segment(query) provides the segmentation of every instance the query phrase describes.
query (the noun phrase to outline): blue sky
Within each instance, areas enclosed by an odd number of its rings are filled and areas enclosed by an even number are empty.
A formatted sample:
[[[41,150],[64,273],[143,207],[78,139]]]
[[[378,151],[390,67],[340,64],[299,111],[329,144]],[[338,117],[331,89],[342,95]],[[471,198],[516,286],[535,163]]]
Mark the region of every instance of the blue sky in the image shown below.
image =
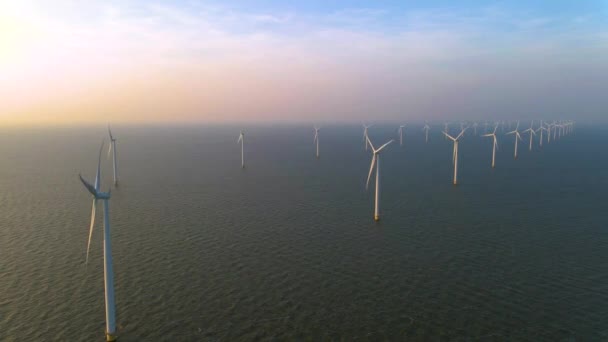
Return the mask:
[[[0,120],[106,120],[109,114],[113,121],[270,121],[277,120],[310,121],[541,118],[602,119],[608,103],[603,90],[608,74],[608,1],[321,1],[291,2],[266,0],[254,1],[159,1],[12,1],[0,0],[0,88],[8,100],[0,102]]]

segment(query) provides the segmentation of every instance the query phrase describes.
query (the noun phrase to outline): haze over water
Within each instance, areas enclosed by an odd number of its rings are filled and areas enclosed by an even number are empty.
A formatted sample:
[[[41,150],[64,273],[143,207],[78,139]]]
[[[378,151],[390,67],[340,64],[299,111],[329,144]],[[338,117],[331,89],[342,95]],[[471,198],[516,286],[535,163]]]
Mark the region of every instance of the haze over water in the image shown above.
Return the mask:
[[[111,209],[118,332],[121,341],[350,340],[460,340],[591,341],[608,339],[608,239],[606,203],[608,155],[604,152],[606,128],[577,125],[575,133],[529,153],[525,135],[517,161],[513,160],[513,137],[500,134],[496,169],[490,169],[491,139],[474,136],[470,130],[459,145],[459,186],[452,186],[452,144],[439,135],[440,125],[434,125],[427,145],[419,125],[406,128],[404,148],[393,142],[382,155],[382,221],[373,222],[373,192],[364,191],[371,155],[364,150],[360,126],[323,126],[320,132],[320,160],[314,159],[313,126],[189,126],[183,127],[116,126],[120,186],[112,190]],[[0,142],[0,341],[102,340],[104,328],[102,242],[102,215],[98,212],[88,268],[84,264],[92,198],[79,181],[77,173],[94,180],[97,149],[106,131],[102,128],[1,129]],[[397,124],[372,127],[369,134],[375,145],[396,137]],[[236,141],[240,128],[245,128],[246,168],[240,169],[240,148]],[[102,189],[111,185],[111,165],[104,152]]]

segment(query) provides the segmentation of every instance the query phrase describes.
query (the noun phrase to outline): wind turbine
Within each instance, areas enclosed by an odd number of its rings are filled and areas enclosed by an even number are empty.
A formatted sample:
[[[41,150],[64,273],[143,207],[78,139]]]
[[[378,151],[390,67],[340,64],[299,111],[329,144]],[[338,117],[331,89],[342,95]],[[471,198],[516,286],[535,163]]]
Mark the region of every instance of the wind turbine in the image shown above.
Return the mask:
[[[517,159],[518,145],[518,140],[523,140],[518,130],[519,126],[519,121],[517,121],[517,125],[515,130],[510,132],[506,133],[506,135],[515,134],[515,146],[514,159]]]
[[[318,160],[319,156],[319,133],[320,127],[314,126],[314,129],[315,131],[313,143],[316,143],[316,157]]]
[[[237,145],[239,142],[241,145],[241,152],[242,168],[246,167],[245,166],[244,161],[244,132],[241,130],[239,137],[237,141]]]
[[[496,133],[498,126],[497,124],[493,132],[494,133],[482,135],[484,137],[493,137],[493,144],[492,163],[492,168],[496,167],[495,166],[495,153],[498,148],[497,138]]]
[[[443,132],[445,136],[446,136],[454,142],[453,155],[454,173],[453,184],[457,186],[457,181],[458,159],[458,146],[459,140],[463,135],[467,128],[463,128],[460,134],[455,138],[445,132]]]
[[[430,127],[426,121],[425,124],[423,128],[423,129],[425,132],[425,142],[428,143],[428,135],[430,128]]]
[[[110,139],[110,143],[108,151],[108,159],[111,151],[112,153],[113,151],[113,169],[114,185],[117,186],[118,184],[117,166],[116,147],[116,138],[113,137],[109,124],[108,127],[108,131]]]
[[[529,150],[532,151],[533,136],[537,134],[533,128],[533,122],[532,120],[530,128],[522,132],[523,133],[529,132],[530,135]]]
[[[103,200],[104,214],[104,272],[105,294],[106,316],[106,341],[116,341],[115,301],[114,297],[113,270],[110,231],[109,200],[111,196],[110,191],[106,192],[101,192],[101,154],[103,147],[103,141],[99,153],[97,171],[94,185],[92,185],[79,175],[80,180],[86,188],[93,196],[93,201],[90,228],[87,247],[86,264],[88,264],[88,259],[95,218],[96,206],[98,200]]]
[[[363,138],[365,145],[365,149],[367,152],[368,148],[368,129],[372,127],[374,125],[365,125],[364,123],[362,124],[364,129],[363,132]]]
[[[545,131],[548,129],[544,127],[544,124],[542,120],[540,122],[540,127],[535,131],[540,132],[540,138],[539,143],[542,148],[543,145],[543,131]]]
[[[404,145],[403,144],[403,133],[405,127],[406,127],[405,123],[404,125],[400,125],[398,130],[400,141],[399,139],[400,143],[400,146]]]
[[[388,145],[394,141],[392,139],[377,149],[375,149],[368,136],[367,138],[366,136],[367,142],[372,150],[373,154],[372,158],[371,163],[366,185],[366,191],[369,187],[369,183],[375,164],[376,168],[376,175],[375,198],[375,203],[374,220],[378,222],[380,218],[379,213],[380,208],[379,204],[380,194],[380,152]]]
[[[553,124],[553,140],[555,141],[557,137],[557,133],[559,126],[555,121]]]
[[[477,135],[477,131],[478,123],[476,122],[474,122],[472,126],[473,126],[474,130],[474,135]]]

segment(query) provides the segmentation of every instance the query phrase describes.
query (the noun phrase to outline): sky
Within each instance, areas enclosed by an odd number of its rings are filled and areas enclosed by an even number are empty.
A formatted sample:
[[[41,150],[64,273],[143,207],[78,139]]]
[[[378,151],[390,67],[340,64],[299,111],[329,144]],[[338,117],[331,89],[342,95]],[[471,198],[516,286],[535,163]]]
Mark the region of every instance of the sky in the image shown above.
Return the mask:
[[[230,122],[306,122],[542,119],[608,120],[608,1],[398,1],[290,1],[266,0],[238,1],[96,1],[57,0],[53,1],[0,0],[0,125],[23,124]]]

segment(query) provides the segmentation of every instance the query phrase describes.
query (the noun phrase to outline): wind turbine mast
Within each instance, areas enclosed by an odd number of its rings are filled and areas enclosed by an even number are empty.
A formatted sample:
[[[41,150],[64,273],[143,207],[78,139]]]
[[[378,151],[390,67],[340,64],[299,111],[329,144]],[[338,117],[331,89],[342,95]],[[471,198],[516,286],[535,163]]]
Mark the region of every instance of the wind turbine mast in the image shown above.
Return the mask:
[[[104,288],[106,312],[106,341],[111,342],[116,341],[115,295],[114,297],[114,282],[112,252],[110,229],[109,200],[111,196],[110,191],[106,192],[101,192],[101,165],[101,155],[103,147],[103,141],[99,151],[98,163],[95,184],[93,185],[88,182],[79,174],[79,177],[84,186],[93,196],[93,203],[88,243],[87,248],[86,263],[88,263],[88,257],[94,225],[96,204],[98,200],[103,200],[104,214],[104,239],[103,243],[104,261]]]

